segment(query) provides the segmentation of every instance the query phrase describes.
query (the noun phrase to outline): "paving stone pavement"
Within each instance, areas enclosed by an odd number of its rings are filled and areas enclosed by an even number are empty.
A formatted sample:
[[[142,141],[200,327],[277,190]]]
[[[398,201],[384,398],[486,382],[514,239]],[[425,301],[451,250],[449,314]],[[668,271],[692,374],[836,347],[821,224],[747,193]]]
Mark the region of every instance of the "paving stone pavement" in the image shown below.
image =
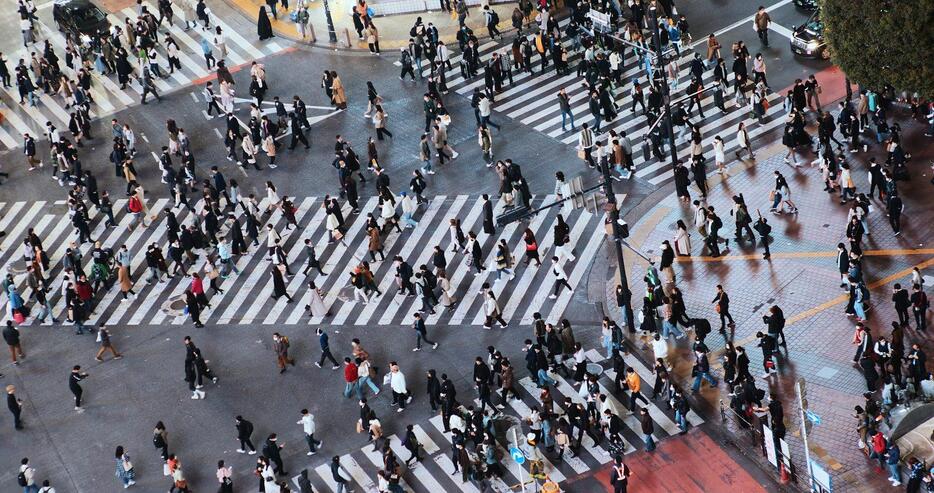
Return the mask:
[[[811,454],[832,474],[834,491],[893,491],[882,472],[857,448],[853,407],[862,404],[866,384],[860,371],[852,365],[854,321],[844,314],[845,296],[842,301],[834,254],[837,242],[845,241],[846,206],[824,191],[819,169],[809,163],[796,169],[783,162],[784,148],[777,144],[762,146],[756,163],[730,163],[729,178],[711,186],[708,202],[715,207],[724,224],[721,236],[730,238],[731,255],[746,256],[717,262],[699,258],[681,258],[675,266],[678,286],[684,294],[689,317],[707,317],[715,331],[720,323],[712,305],[716,284],[722,284],[731,297],[731,312],[735,318],[734,343],[746,346],[754,376],[762,372],[762,356],[755,344],[754,333],[765,328],[761,317],[772,304],[780,305],[789,321],[787,357],[779,365],[782,376],[768,385],[783,401],[791,456],[803,476],[804,458],[794,386],[797,377],[807,378],[809,408],[821,416],[823,423],[810,429]],[[898,184],[906,205],[901,237],[894,236],[884,212],[884,203],[874,199],[869,221],[870,235],[864,240],[863,251],[882,251],[864,258],[864,271],[872,293],[869,323],[875,337],[890,332],[890,320],[897,320],[890,301],[892,283],[909,281],[911,267],[934,265],[934,255],[928,249],[934,233],[928,226],[932,218],[929,198],[931,149],[925,147],[921,124],[905,121],[903,142],[915,155],[909,164],[914,180]],[[662,240],[672,241],[676,220],[683,219],[692,233],[692,255],[701,256],[701,239],[692,225],[693,209],[679,202],[671,189],[648,196],[645,207],[635,207],[627,219],[634,233],[627,242],[647,257],[657,256]],[[733,194],[743,193],[752,215],[763,211],[773,228],[772,262],[761,260],[762,248],[733,242],[733,221],[729,213]],[[773,170],[779,170],[787,179],[799,214],[770,215],[768,193],[774,186]],[[636,310],[640,307],[645,285],[642,280],[647,262],[627,251],[627,272]],[[871,155],[884,162],[885,151],[877,146],[867,153],[847,154],[858,190],[868,191],[866,163]],[[674,343],[676,380],[683,386],[690,385],[691,355],[689,338]],[[700,395],[711,411],[717,409],[718,399],[730,400],[722,388],[702,390]],[[720,356],[726,340],[715,332],[705,340],[714,356]],[[917,340],[929,351],[934,350],[931,338],[906,330],[906,346]],[[607,283],[607,311],[619,315],[614,296],[615,279]],[[740,437],[740,431],[728,420],[726,429]],[[736,439],[750,448],[749,455],[758,455],[743,438]],[[831,252],[825,256],[803,254],[807,252]],[[643,351],[642,356],[651,361],[651,354]],[[700,193],[692,185],[692,198]],[[883,250],[899,250],[894,256]]]

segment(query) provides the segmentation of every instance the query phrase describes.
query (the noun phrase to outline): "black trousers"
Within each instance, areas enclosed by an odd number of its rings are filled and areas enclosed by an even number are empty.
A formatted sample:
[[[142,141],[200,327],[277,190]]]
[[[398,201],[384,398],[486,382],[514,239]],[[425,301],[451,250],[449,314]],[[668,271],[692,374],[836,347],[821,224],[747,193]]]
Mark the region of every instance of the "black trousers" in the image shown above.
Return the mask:
[[[73,394],[75,398],[75,407],[80,407],[83,393],[83,388],[82,390],[79,386],[78,388],[72,388],[71,391]]]
[[[330,360],[335,367],[339,365],[335,358],[332,354],[329,348],[322,349],[322,354],[319,360],[319,365],[323,365],[326,359]]]
[[[242,450],[246,450],[255,451],[256,449],[250,438],[239,438],[240,442],[240,449]]]

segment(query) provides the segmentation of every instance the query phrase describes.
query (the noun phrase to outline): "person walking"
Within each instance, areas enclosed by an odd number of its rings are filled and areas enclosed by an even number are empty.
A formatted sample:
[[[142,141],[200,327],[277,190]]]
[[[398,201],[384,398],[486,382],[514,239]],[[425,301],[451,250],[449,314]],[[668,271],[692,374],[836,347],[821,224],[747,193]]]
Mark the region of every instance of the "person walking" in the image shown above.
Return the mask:
[[[153,444],[155,448],[160,449],[160,455],[163,461],[168,460],[168,453],[167,432],[165,426],[162,421],[158,421],[155,426],[153,432]]]
[[[569,284],[567,276],[559,259],[556,255],[551,258],[553,263],[552,272],[555,277],[554,292],[548,297],[551,299],[556,299],[562,286],[566,286],[571,293],[573,293],[573,287]]]
[[[715,297],[711,303],[714,304],[714,308],[720,319],[721,323],[720,334],[724,333],[727,326],[726,320],[729,320],[729,327],[735,327],[735,323],[729,311],[729,306],[730,300],[722,285],[718,284],[716,287],[717,291]]]
[[[125,450],[123,446],[117,446],[115,450],[116,475],[121,481],[125,489],[136,484],[135,477],[135,469],[130,459],[129,455]]]
[[[83,414],[84,410],[81,406],[83,393],[83,388],[79,385],[81,381],[88,377],[87,373],[81,371],[81,365],[75,365],[72,369],[69,379],[69,388],[75,399],[75,411]]]
[[[224,460],[220,460],[217,464],[216,477],[219,485],[218,493],[233,493],[232,472],[232,467],[226,466]]]
[[[351,476],[343,467],[340,463],[340,457],[336,455],[332,457],[330,467],[332,479],[336,485],[336,493],[342,493],[346,490],[349,493],[351,490],[348,485],[351,480]]]
[[[264,444],[262,449],[263,455],[273,463],[275,473],[279,475],[287,475],[288,471],[285,470],[281,454],[281,450],[285,446],[278,443],[278,438],[276,433],[271,433]]]
[[[483,309],[485,317],[485,320],[483,325],[484,329],[491,330],[493,321],[497,321],[501,328],[506,328],[508,323],[503,319],[502,314],[497,302],[495,295],[491,289],[486,291],[486,292],[483,304]]]
[[[256,449],[251,440],[251,436],[254,429],[253,423],[238,415],[235,419],[237,434],[237,438],[240,442],[240,446],[236,451],[241,454],[246,453],[250,455],[256,455]]]
[[[122,359],[122,355],[113,347],[110,336],[109,330],[104,327],[103,323],[99,325],[98,331],[97,342],[101,345],[95,357],[96,361],[100,362],[104,361],[102,357],[106,351],[110,351],[114,359],[117,360]]]
[[[301,409],[301,419],[296,423],[302,425],[303,431],[310,451],[305,455],[312,456],[317,453],[317,449],[321,447],[323,442],[315,439],[314,435],[316,431],[315,416],[306,409]]]
[[[769,47],[768,32],[771,21],[770,17],[764,6],[759,6],[754,17],[754,26],[760,41],[767,49]]]
[[[329,359],[332,363],[332,370],[340,369],[340,365],[331,353],[329,345],[329,335],[320,327],[316,329],[316,334],[319,339],[319,343],[322,353],[320,360],[316,364],[317,368],[321,368],[325,361],[325,359]]]
[[[23,486],[23,493],[38,493],[39,489],[35,483],[36,479],[35,480],[36,473],[35,469],[29,465],[29,458],[22,458],[17,476],[17,480],[20,486]]]
[[[413,352],[421,350],[421,343],[424,339],[425,343],[432,345],[432,349],[438,349],[439,343],[429,340],[427,336],[427,331],[425,322],[420,312],[415,312],[414,315],[413,329],[416,334],[416,346],[412,349]]]

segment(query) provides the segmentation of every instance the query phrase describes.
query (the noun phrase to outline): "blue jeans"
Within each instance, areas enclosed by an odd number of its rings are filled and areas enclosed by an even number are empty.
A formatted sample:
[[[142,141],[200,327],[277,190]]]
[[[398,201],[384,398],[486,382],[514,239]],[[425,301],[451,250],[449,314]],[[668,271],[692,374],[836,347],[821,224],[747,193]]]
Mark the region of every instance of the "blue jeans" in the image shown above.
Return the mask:
[[[425,172],[429,172],[432,171],[431,159],[428,159],[423,161],[423,168],[422,168]]]
[[[401,220],[405,227],[409,227],[410,226],[414,228],[419,223],[412,218],[413,214],[411,213],[407,212],[402,215]]]
[[[562,130],[566,130],[566,120],[569,116],[570,119],[572,130],[575,130],[574,117],[573,113],[570,111],[566,111],[562,110],[561,114],[562,122]]]
[[[662,320],[662,337],[667,339],[672,332],[677,338],[681,338],[685,336],[684,332],[677,326],[677,323],[672,323],[666,320]]]
[[[593,131],[595,132],[599,132],[602,123],[602,119],[600,115],[599,114],[594,116],[594,120],[592,125],[593,127]]]
[[[375,385],[370,377],[359,377],[357,383],[358,387],[362,390],[364,385],[368,386],[374,394],[379,392],[379,388]]]
[[[497,279],[498,281],[501,277],[503,272],[508,273],[506,274],[512,275],[512,272],[508,269],[504,268],[502,269],[497,269]]]
[[[606,350],[607,354],[607,358],[612,358],[612,350],[614,346],[612,341],[612,337],[608,336],[602,336],[601,339],[602,345]]]
[[[349,398],[352,392],[356,391],[358,399],[363,399],[362,390],[358,384],[357,386],[357,382],[347,382],[343,393],[344,397]]]
[[[23,492],[26,493],[38,493],[40,488],[36,485],[28,485],[30,486],[25,486]]]
[[[894,481],[900,481],[900,477],[899,464],[897,463],[892,464],[890,462],[887,466],[889,473],[890,479]]]
[[[678,425],[682,432],[686,432],[687,430],[688,424],[685,418],[686,417],[679,412],[681,411],[676,411],[675,416],[676,421]]]
[[[710,386],[716,386],[718,382],[707,372],[698,372],[695,377],[694,382],[692,386],[692,391],[698,391],[701,385],[702,380],[706,380]]]
[[[553,379],[547,375],[547,371],[544,369],[539,369],[537,373],[538,378],[540,386],[550,385],[554,386],[558,383]]]
[[[865,309],[864,309],[862,301],[857,301],[855,302],[854,303],[854,309],[858,318],[864,320],[866,319]]]
[[[650,452],[655,450],[655,443],[653,437],[649,434],[644,434],[643,437],[643,441],[645,445],[645,450]]]

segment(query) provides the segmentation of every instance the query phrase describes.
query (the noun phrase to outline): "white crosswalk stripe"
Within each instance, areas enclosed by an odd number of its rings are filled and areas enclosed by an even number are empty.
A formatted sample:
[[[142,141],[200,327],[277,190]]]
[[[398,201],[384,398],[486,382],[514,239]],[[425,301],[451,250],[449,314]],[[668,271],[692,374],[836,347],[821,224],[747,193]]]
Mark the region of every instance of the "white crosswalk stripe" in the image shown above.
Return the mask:
[[[585,121],[594,128],[588,104],[589,91],[582,77],[577,76],[575,68],[582,56],[582,52],[571,52],[571,41],[565,41],[564,45],[570,54],[568,75],[559,75],[551,63],[545,73],[541,73],[540,58],[534,54],[532,65],[533,75],[523,72],[514,71],[512,85],[505,78],[503,91],[495,95],[493,122],[505,116],[529,126],[566,144],[577,145],[578,131],[572,131],[569,125],[563,130],[561,110],[556,95],[563,86],[570,97],[571,112],[577,127]],[[673,179],[669,158],[660,160],[643,155],[640,144],[649,127],[645,118],[630,112],[632,102],[630,91],[633,79],[640,79],[648,97],[645,71],[640,67],[632,50],[627,48],[622,71],[622,85],[616,88],[614,99],[618,106],[618,116],[612,121],[601,124],[601,134],[605,137],[610,130],[625,131],[633,145],[633,158],[636,176],[657,185]],[[714,136],[719,135],[724,139],[727,153],[736,150],[736,130],[740,121],[744,122],[751,139],[782,125],[784,118],[780,94],[770,94],[768,98],[772,105],[761,122],[749,117],[751,106],[737,107],[732,99],[732,88],[723,94],[727,113],[722,113],[715,105],[712,90],[705,92],[701,104],[706,118],[700,119],[696,110],[689,119],[694,124],[700,124],[705,153],[711,155]],[[448,90],[469,96],[475,88],[484,89],[483,69],[479,69],[477,77],[465,81],[461,75],[459,69],[445,71]],[[690,62],[694,55],[692,50],[683,50],[679,59],[679,85],[672,90],[672,100],[682,97],[691,77]],[[481,64],[487,63],[495,52],[511,49],[509,43],[487,42],[479,46]],[[713,69],[703,71],[703,82],[709,89],[713,84]],[[679,156],[689,156],[690,142],[678,142]],[[457,64],[461,55],[452,58],[452,63]],[[566,18],[558,24],[566,24]]]
[[[0,149],[13,149],[22,145],[22,134],[42,135],[47,121],[51,121],[59,130],[66,133],[71,110],[65,107],[67,103],[58,95],[48,95],[36,90],[38,106],[19,105],[18,89],[14,86],[10,88],[4,88],[0,96],[9,107],[4,113],[0,128]],[[200,43],[203,38],[213,45],[213,31],[206,32],[198,28],[185,31],[180,27],[181,22],[176,16],[176,24],[170,26],[164,22],[158,31],[160,44],[168,32],[179,46],[179,57],[182,67],[165,79],[154,78],[161,95],[186,87],[214,73],[204,65]],[[120,88],[115,74],[107,75],[92,71],[91,96],[95,102],[91,107],[91,118],[102,118],[139,103],[142,90],[137,81],[133,80],[124,90]],[[281,52],[287,48],[287,44],[280,41],[250,42],[230,26],[221,22],[227,40],[228,66],[232,67]],[[53,27],[37,21],[38,44],[28,49],[22,48],[4,55],[13,63],[22,58],[28,61],[30,52],[37,50],[46,38],[51,41],[59,57],[64,59],[65,37]],[[127,8],[115,14],[107,15],[110,22],[123,26],[123,17],[137,18],[135,8]],[[157,45],[161,69],[168,75],[169,69],[163,45]],[[60,66],[67,77],[74,78],[74,72],[62,62]],[[150,2],[144,2],[153,13],[158,9]],[[130,63],[136,67],[135,58],[131,55]]]
[[[547,298],[553,285],[552,261],[548,252],[560,207],[551,207],[528,219],[498,229],[490,236],[482,232],[482,198],[468,195],[430,197],[416,212],[417,227],[383,235],[386,261],[369,263],[383,296],[371,296],[369,304],[355,303],[348,274],[367,257],[366,213],[378,209],[376,197],[361,203],[361,212],[352,216],[349,205],[343,204],[347,231],[344,242],[328,243],[321,198],[294,198],[298,228],[285,231],[286,221],[278,210],[260,218],[259,246],[235,258],[238,272],[219,282],[222,292],[209,294],[210,306],[201,312],[201,321],[207,324],[294,325],[308,323],[366,325],[409,325],[422,305],[421,298],[398,296],[393,257],[400,256],[417,272],[420,265],[430,265],[435,245],[445,250],[451,297],[458,301],[454,307],[435,306],[435,314],[426,317],[429,327],[436,324],[481,326],[483,322],[481,285],[489,282],[507,321],[520,322],[539,310],[551,322],[558,322],[573,296],[567,289],[555,300]],[[164,309],[167,302],[181,296],[191,283],[187,276],[170,277],[148,285],[145,246],[156,243],[168,258],[165,213],[173,212],[183,228],[192,222],[194,214],[183,208],[174,208],[169,198],[150,201],[150,214],[159,217],[145,228],[129,229],[131,219],[125,210],[125,200],[117,201],[115,209],[117,227],[105,228],[103,215],[91,210],[92,238],[116,252],[125,243],[131,255],[131,283],[136,296],[124,301],[117,285],[98,294],[88,323],[135,325],[167,323],[176,325],[192,323],[190,318]],[[65,299],[61,295],[62,259],[77,235],[62,206],[40,201],[6,203],[0,209],[0,223],[9,233],[1,244],[0,265],[13,274],[21,295],[30,298],[20,244],[29,227],[36,230],[52,263],[46,275],[51,285],[55,317],[65,314]],[[605,235],[602,215],[582,210],[563,211],[571,230],[571,245],[577,245],[575,261],[562,261],[572,285],[576,287],[599,249]],[[272,283],[266,245],[266,224],[272,224],[280,234],[293,277],[286,279],[287,290],[295,303],[271,299]],[[460,219],[465,232],[477,232],[487,270],[477,276],[461,248],[454,254],[448,226],[453,218]],[[514,278],[506,275],[496,282],[494,244],[504,239],[515,259]],[[319,320],[303,308],[308,302],[308,284],[312,279],[323,293],[330,315]],[[541,247],[543,266],[524,265],[524,232],[530,228]],[[326,275],[302,274],[306,261],[304,239],[311,239]],[[90,273],[92,243],[81,244],[84,272]],[[209,248],[188,268],[190,272],[202,272]],[[533,197],[533,207],[554,202],[554,195]],[[502,200],[493,207],[496,216],[505,209]],[[242,210],[235,211],[243,226]],[[170,273],[175,265],[168,259]],[[193,208],[200,212],[200,200]],[[440,300],[440,287],[435,292]]]

